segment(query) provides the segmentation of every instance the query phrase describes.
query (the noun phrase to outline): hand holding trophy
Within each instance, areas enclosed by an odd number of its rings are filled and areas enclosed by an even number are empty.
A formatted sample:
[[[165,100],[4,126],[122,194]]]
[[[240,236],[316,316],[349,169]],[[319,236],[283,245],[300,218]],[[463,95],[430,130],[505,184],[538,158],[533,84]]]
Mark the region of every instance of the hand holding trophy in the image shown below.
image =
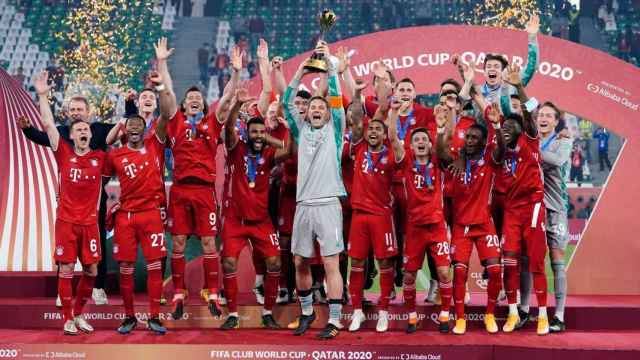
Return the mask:
[[[325,9],[318,17],[318,21],[320,26],[320,35],[318,41],[317,49],[322,46],[326,46],[326,42],[324,40],[326,33],[335,25],[337,18],[333,11]],[[329,60],[323,52],[315,51],[307,61],[304,67],[307,70],[311,72],[328,72],[328,66],[327,61]]]

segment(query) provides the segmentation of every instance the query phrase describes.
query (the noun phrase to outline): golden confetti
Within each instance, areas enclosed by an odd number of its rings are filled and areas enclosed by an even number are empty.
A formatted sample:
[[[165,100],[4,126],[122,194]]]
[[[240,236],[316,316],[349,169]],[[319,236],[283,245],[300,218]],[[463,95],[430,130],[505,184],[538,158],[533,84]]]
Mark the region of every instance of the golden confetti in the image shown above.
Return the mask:
[[[540,15],[542,24],[540,29],[544,32],[548,32],[548,27],[545,23],[545,19],[550,19],[552,12],[549,6],[545,8],[541,9],[536,0],[487,0],[477,4],[470,11],[460,14],[456,19],[470,25],[478,25],[507,28],[516,29],[524,29],[532,14],[536,14]]]

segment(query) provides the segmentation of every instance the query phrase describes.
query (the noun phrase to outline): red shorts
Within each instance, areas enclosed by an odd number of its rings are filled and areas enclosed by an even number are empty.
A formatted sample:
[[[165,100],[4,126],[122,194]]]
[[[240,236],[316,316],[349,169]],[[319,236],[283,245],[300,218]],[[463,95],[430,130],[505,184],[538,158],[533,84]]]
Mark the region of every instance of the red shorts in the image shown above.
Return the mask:
[[[172,235],[178,235],[217,236],[217,207],[215,195],[215,189],[213,186],[192,184],[173,184],[170,190],[169,207],[169,216],[168,227]]]
[[[529,256],[530,272],[545,272],[545,259],[547,248],[545,227],[546,211],[543,202],[538,202],[515,208],[509,208],[505,209],[502,244],[503,251],[519,254],[523,253]]]
[[[447,240],[447,230],[445,224],[442,222],[432,224],[418,225],[408,224],[406,234],[404,245],[404,254],[403,261],[405,271],[415,272],[421,269],[427,248],[434,259],[436,267],[450,266],[451,261],[449,249],[449,243]]]
[[[161,214],[159,209],[151,209],[138,212],[130,212],[119,210],[116,214],[114,239],[113,254],[116,261],[136,262],[137,253],[137,246],[140,242],[144,256],[147,261],[160,259],[166,256],[167,252],[164,235],[164,228],[162,223]]]
[[[86,225],[79,225],[67,222],[60,219],[56,219],[55,228],[55,251],[54,258],[56,262],[65,263],[71,263],[75,264],[78,258],[79,258],[82,265],[89,265],[99,262],[101,258],[101,245],[98,224]]]
[[[403,182],[392,182],[392,189],[394,200],[394,218],[395,226],[397,226],[396,230],[403,234],[406,228],[407,220],[406,212],[407,208],[407,195],[405,187]]]
[[[373,247],[375,259],[385,259],[397,255],[398,251],[398,247],[395,235],[393,216],[389,215],[377,215],[361,212],[354,210],[352,214],[352,219],[350,233],[350,237],[348,243],[348,255],[353,258],[358,259],[367,259],[371,247]]]
[[[251,245],[254,255],[259,255],[259,258],[266,258],[280,255],[278,236],[269,217],[261,221],[249,222],[243,221],[233,216],[228,217],[224,217],[222,229],[222,257],[227,257],[238,258],[241,252],[245,246]]]
[[[482,263],[487,259],[496,258],[500,258],[501,254],[500,243],[496,234],[494,225],[491,221],[483,224],[468,225],[454,224],[452,232],[451,254],[454,263],[468,264],[472,252],[473,244],[475,243],[478,255]]]
[[[296,205],[296,195],[295,191],[281,191],[280,196],[279,202],[278,219],[278,230],[280,234],[289,236],[292,234],[293,226],[293,221],[295,213]]]

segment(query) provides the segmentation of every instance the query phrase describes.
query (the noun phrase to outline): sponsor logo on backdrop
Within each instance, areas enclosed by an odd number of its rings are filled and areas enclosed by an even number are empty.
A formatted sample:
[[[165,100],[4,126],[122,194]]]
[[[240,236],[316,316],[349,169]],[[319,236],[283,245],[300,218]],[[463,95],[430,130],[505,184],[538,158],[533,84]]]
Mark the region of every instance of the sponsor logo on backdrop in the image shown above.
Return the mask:
[[[600,84],[596,84],[590,83],[587,84],[587,90],[592,93],[596,94],[618,103],[626,107],[635,111],[639,111],[639,104],[635,103],[628,99],[625,95],[629,95],[628,91],[614,85],[608,83],[604,81],[601,81]],[[620,92],[624,94],[618,94],[615,92]]]

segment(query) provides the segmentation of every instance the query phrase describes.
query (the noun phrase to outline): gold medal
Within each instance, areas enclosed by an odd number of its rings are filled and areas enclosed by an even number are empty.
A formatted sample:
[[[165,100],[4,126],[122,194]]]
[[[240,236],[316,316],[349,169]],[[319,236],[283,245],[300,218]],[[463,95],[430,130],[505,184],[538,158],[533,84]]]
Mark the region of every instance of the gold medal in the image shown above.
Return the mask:
[[[254,188],[256,184],[254,183],[256,182],[249,182],[248,184],[250,188]]]

